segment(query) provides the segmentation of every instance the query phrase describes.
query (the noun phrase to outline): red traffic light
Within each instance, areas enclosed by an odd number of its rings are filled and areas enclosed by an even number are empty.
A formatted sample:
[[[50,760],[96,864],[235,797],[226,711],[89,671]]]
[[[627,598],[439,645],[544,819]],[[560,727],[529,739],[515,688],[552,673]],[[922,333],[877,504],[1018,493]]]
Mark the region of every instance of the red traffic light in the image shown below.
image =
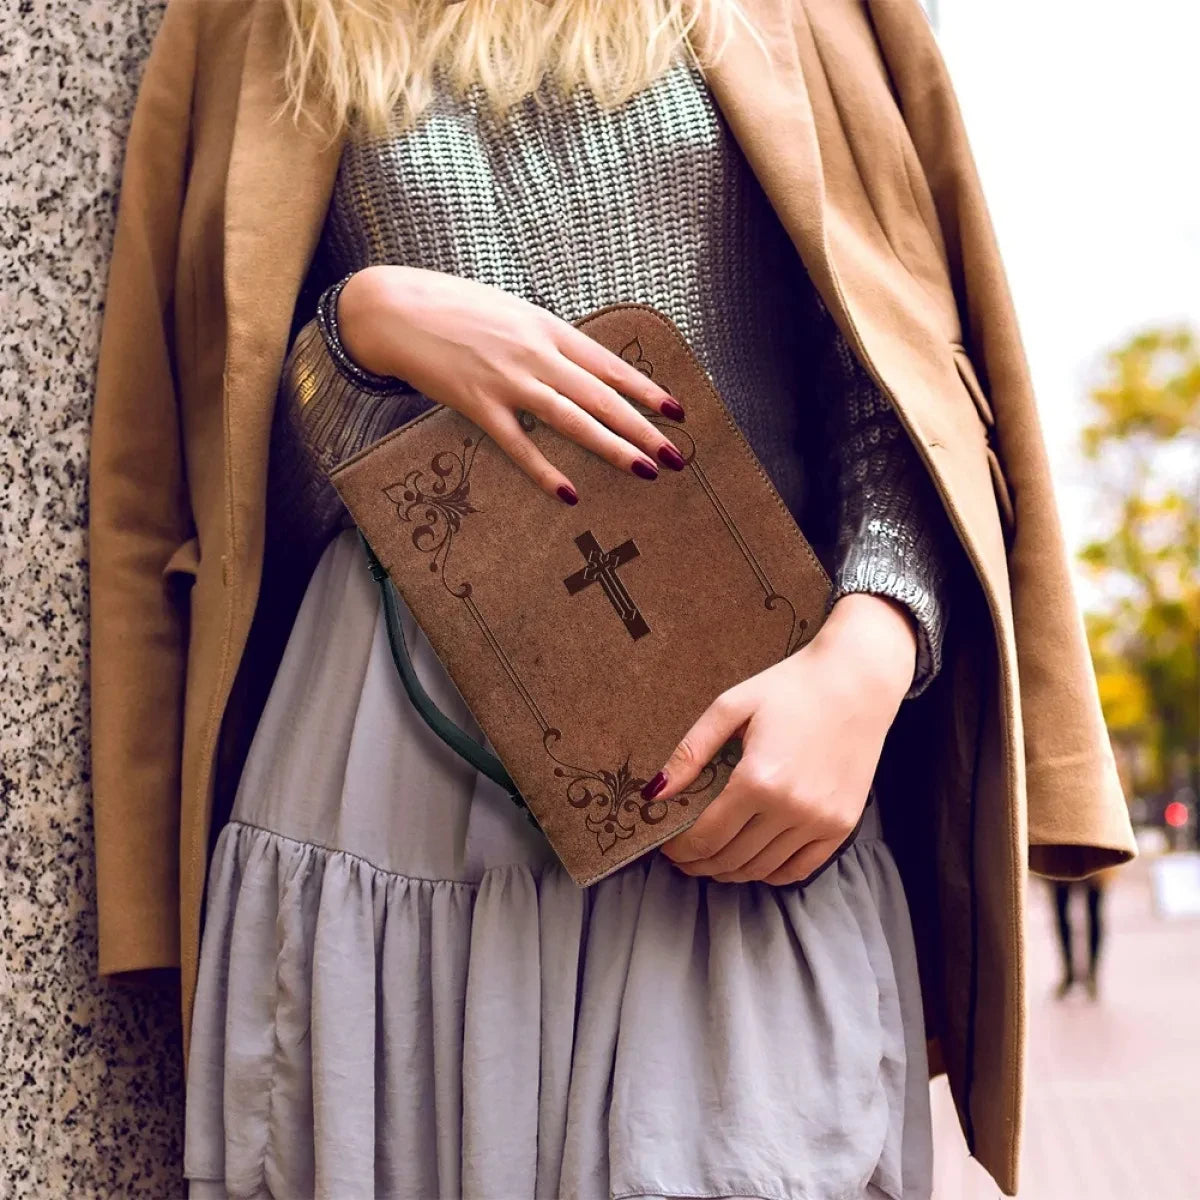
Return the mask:
[[[1167,825],[1173,828],[1181,828],[1187,824],[1189,817],[1187,805],[1179,801],[1172,801],[1165,806],[1164,813],[1164,819]]]

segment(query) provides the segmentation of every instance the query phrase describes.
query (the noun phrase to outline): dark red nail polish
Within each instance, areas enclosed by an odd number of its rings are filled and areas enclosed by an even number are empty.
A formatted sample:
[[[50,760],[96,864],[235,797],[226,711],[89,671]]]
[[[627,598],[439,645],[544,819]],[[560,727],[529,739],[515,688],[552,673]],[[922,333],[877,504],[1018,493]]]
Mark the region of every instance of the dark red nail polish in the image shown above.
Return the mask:
[[[560,485],[557,489],[557,494],[563,501],[569,505],[575,505],[578,501],[578,497],[574,489],[567,485]]]
[[[645,784],[641,790],[641,794],[642,798],[648,800],[652,799],[656,796],[665,788],[667,781],[667,775],[660,770],[654,777]]]
[[[659,460],[669,467],[676,471],[681,470],[686,466],[685,461],[679,452],[673,446],[665,445],[658,450],[658,456]]]
[[[669,418],[678,421],[683,421],[685,416],[683,408],[674,399],[669,399],[663,402],[661,410],[663,414]]]
[[[650,462],[646,460],[635,460],[631,467],[631,471],[640,477],[647,480],[653,480],[657,478],[658,474],[657,468]]]

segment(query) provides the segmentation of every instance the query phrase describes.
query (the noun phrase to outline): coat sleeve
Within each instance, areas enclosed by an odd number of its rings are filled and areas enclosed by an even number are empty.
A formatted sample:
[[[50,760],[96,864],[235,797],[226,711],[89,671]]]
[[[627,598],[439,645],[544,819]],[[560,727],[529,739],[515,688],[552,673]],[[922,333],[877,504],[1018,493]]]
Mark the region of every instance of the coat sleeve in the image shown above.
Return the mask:
[[[195,559],[183,461],[174,349],[175,268],[180,215],[186,181],[196,38],[197,0],[170,0],[145,67],[127,142],[101,332],[91,444],[89,495],[92,789],[98,902],[99,974],[104,975],[179,964],[178,876],[182,710],[186,646],[186,611],[169,579]]]
[[[932,28],[917,0],[866,0],[866,5],[907,128],[932,194],[945,242],[972,365],[989,397],[995,420],[996,450],[1013,500],[1014,528],[1009,560],[1025,748],[1030,868],[1048,876],[1075,877],[1133,857],[1135,850],[1129,818],[1104,721],[1053,488],[1046,447],[1012,298],[958,102]]]

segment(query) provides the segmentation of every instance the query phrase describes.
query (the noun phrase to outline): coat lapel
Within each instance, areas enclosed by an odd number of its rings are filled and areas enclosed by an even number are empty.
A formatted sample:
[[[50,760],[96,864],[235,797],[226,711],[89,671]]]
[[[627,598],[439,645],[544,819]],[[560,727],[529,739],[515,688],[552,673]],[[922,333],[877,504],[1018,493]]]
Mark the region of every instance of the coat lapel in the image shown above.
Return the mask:
[[[890,91],[874,84],[887,77],[866,16],[839,0],[743,0],[743,10],[767,46],[766,60],[750,34],[739,28],[706,79],[764,192],[837,324],[923,449],[948,508],[956,508],[973,536],[972,555],[982,582],[997,603],[1003,625],[1009,626],[1005,549],[988,470],[984,430],[961,380],[952,351],[962,334],[953,288],[946,271],[944,245],[925,222],[936,215],[923,210],[899,145],[907,135]],[[809,10],[821,15],[826,36],[820,48]],[[697,30],[704,46],[712,32],[698,19]],[[829,54],[840,54],[830,73]]]
[[[247,551],[261,539],[267,451],[274,398],[288,342],[295,301],[315,249],[336,178],[343,136],[330,141],[306,123],[298,128],[289,115],[274,117],[284,99],[281,76],[287,33],[282,4],[260,3],[255,7],[248,39],[225,195],[224,236],[225,240],[226,346],[225,389],[230,445],[227,467],[233,506],[231,537],[234,563],[244,564]]]
[[[798,6],[790,0],[743,0],[742,8],[764,45],[763,49],[739,22],[715,65],[704,73],[711,91],[750,166],[827,305],[835,312],[839,304],[826,239],[825,213],[826,197],[814,116],[793,29]],[[712,45],[715,35],[708,23],[708,5],[698,9],[691,39],[698,50]]]

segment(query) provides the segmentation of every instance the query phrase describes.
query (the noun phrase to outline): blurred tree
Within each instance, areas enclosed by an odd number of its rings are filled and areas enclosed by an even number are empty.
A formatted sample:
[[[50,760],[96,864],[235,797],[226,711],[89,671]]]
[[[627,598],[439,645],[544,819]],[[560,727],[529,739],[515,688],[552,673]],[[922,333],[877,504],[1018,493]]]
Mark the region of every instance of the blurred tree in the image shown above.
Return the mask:
[[[1136,766],[1135,788],[1156,790],[1188,782],[1200,796],[1200,341],[1194,331],[1181,328],[1144,332],[1107,356],[1107,377],[1092,393],[1092,421],[1082,432],[1083,455],[1095,466],[1097,536],[1081,550],[1081,560],[1100,590],[1102,609],[1088,614],[1088,630],[1105,713],[1115,743],[1126,748]]]

